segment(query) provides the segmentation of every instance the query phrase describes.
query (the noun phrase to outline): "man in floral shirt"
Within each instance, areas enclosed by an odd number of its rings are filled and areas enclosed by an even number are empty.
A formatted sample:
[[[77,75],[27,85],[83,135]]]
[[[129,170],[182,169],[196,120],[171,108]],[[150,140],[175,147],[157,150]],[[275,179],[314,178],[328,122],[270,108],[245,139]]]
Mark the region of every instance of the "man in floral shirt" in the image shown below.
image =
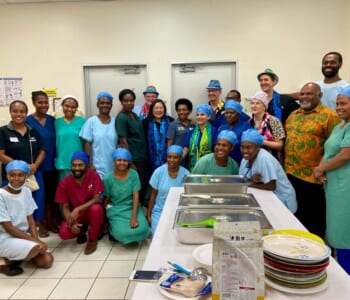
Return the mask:
[[[324,191],[322,185],[318,184],[313,176],[313,168],[319,165],[322,158],[324,150],[324,144],[336,124],[340,122],[335,112],[321,103],[322,93],[320,87],[315,83],[311,82],[304,85],[300,91],[300,108],[291,113],[286,122],[286,128],[287,136],[285,146],[285,169],[289,179],[293,186],[296,192],[298,207],[296,214],[298,218],[308,230],[322,237],[325,235],[325,214],[326,208]]]

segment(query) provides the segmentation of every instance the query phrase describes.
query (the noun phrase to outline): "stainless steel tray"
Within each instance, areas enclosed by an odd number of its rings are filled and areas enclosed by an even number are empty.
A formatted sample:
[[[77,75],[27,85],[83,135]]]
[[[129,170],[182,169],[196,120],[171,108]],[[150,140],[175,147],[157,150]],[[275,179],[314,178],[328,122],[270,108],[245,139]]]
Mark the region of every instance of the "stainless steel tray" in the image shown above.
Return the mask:
[[[193,208],[198,207],[198,208],[203,207],[225,207],[232,208],[233,205],[235,209],[236,208],[246,208],[250,207],[255,208],[261,208],[253,194],[250,194],[236,193],[230,194],[180,194],[179,207],[189,207]]]
[[[246,177],[239,175],[207,175],[191,174],[185,176],[183,181],[185,193],[189,193],[208,194],[206,193],[214,194],[218,194],[239,193],[247,193],[248,181]]]
[[[204,225],[199,225],[186,227],[178,225],[180,222],[191,223],[199,222],[210,219],[215,219],[218,221],[229,221],[233,222],[244,221],[259,221],[261,226],[262,233],[265,234],[273,230],[272,226],[261,209],[238,209],[216,208],[178,208],[176,212],[173,228],[176,233],[178,241],[185,244],[200,244],[211,243],[213,239],[213,229]]]

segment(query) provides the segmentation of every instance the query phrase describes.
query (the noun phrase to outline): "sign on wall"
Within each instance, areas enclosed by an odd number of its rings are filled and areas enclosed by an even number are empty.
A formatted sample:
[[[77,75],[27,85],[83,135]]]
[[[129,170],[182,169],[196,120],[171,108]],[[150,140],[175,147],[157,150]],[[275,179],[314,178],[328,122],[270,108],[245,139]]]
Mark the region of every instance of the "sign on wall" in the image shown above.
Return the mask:
[[[2,77],[4,78],[0,78],[0,106],[8,106],[12,101],[17,100],[23,100],[23,87],[22,89],[23,78],[15,77]]]

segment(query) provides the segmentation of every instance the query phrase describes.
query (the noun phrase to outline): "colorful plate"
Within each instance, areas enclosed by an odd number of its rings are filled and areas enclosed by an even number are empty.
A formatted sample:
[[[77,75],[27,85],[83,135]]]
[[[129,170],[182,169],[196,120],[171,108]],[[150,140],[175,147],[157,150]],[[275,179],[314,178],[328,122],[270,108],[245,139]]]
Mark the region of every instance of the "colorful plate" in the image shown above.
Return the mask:
[[[301,267],[320,267],[327,266],[329,263],[329,257],[328,257],[325,259],[320,261],[314,262],[299,260],[296,261],[291,259],[265,252],[264,251],[264,256],[275,262],[280,263],[285,265]]]
[[[277,278],[277,277],[282,278],[289,280],[294,280],[297,282],[305,282],[309,281],[316,280],[321,277],[322,274],[326,272],[326,270],[323,270],[319,272],[309,273],[291,272],[278,269],[269,265],[265,264],[265,273],[266,271],[272,274]]]
[[[282,270],[294,272],[307,273],[312,273],[319,272],[323,270],[328,266],[329,262],[328,261],[327,265],[320,267],[307,267],[309,266],[304,267],[300,266],[293,266],[287,265],[273,261],[267,257],[265,256],[264,255],[264,260],[265,264],[269,265]]]
[[[284,280],[280,280],[273,277],[270,277],[269,274],[265,274],[265,278],[267,278],[279,285],[286,286],[286,287],[302,289],[314,287],[320,285],[326,281],[327,277],[327,273],[325,273],[319,280],[309,283],[298,283],[290,281]]]
[[[268,253],[273,255],[277,255],[291,260],[297,262],[303,261],[314,262],[318,262],[325,259],[330,256],[331,252],[330,248],[326,245],[311,239],[303,237],[291,235],[283,234],[274,234],[263,237],[264,243],[264,250]]]
[[[329,284],[327,278],[325,282],[317,286],[309,288],[302,288],[304,289],[296,288],[292,288],[284,286],[282,286],[272,281],[266,277],[265,278],[265,283],[272,288],[285,293],[294,294],[305,295],[318,293],[323,291],[328,288]]]
[[[273,234],[285,234],[299,236],[307,238],[312,239],[319,242],[324,244],[324,240],[320,237],[319,236],[314,234],[307,231],[300,230],[294,229],[278,229],[280,230],[275,230],[270,233]]]
[[[315,284],[315,285],[326,276],[326,270],[316,273],[311,273],[312,276],[309,278],[293,276],[288,276],[282,275],[279,273],[275,271],[268,269],[268,267],[265,267],[265,276],[267,276],[270,278],[272,278],[286,283],[298,285],[304,285]]]

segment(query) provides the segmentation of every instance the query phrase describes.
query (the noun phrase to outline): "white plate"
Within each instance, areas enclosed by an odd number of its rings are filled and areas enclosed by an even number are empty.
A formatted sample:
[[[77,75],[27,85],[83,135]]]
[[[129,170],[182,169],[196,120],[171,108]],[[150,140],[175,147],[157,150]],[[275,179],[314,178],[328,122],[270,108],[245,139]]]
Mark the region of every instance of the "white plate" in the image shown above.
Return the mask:
[[[168,278],[171,274],[172,273],[167,273],[158,281],[157,286],[157,287],[161,294],[168,298],[168,299],[179,300],[199,300],[197,299],[206,300],[210,300],[211,298],[211,294],[210,294],[206,296],[190,297],[185,297],[185,296],[178,293],[173,292],[169,292],[169,291],[165,289],[160,286],[160,283]],[[209,275],[208,277],[207,284],[210,280],[211,282],[211,277]]]
[[[295,294],[304,295],[317,293],[323,291],[328,288],[329,283],[327,278],[326,281],[320,285],[314,287],[306,288],[294,288],[283,286],[273,282],[267,278],[265,276],[265,283],[272,288],[282,292],[293,294]]]
[[[213,247],[212,243],[208,243],[210,244],[205,244],[198,247],[193,250],[192,255],[192,256],[194,260],[194,265],[197,267],[203,267],[207,269],[210,275],[212,272],[212,247]]]
[[[331,252],[329,247],[314,240],[303,237],[283,234],[272,234],[264,237],[264,251],[280,256],[288,258],[295,260],[308,261],[312,262],[317,261],[323,260],[329,256]]]

